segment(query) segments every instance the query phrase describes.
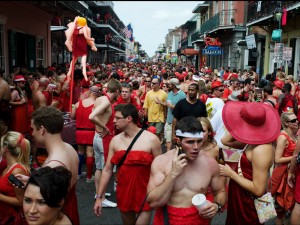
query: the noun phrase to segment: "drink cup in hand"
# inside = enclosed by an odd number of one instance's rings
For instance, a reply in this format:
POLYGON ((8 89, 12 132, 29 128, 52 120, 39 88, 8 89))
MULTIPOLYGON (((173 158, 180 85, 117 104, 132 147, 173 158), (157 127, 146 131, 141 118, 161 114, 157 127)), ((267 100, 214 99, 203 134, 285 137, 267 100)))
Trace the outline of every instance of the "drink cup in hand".
POLYGON ((206 196, 203 194, 198 194, 194 195, 192 199, 192 204, 198 209, 199 213, 203 207, 206 206, 207 202, 206 200, 206 196))

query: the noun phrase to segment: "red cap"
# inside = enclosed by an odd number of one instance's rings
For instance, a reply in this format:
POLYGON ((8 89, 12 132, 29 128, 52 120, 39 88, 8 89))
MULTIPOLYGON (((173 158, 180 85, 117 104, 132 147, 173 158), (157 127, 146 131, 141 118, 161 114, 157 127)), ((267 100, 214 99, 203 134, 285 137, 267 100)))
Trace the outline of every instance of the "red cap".
POLYGON ((211 88, 212 90, 218 87, 221 87, 225 85, 221 82, 219 81, 215 81, 213 82, 212 83, 211 88))
POLYGON ((17 75, 15 76, 14 77, 14 82, 26 81, 23 75, 17 75))

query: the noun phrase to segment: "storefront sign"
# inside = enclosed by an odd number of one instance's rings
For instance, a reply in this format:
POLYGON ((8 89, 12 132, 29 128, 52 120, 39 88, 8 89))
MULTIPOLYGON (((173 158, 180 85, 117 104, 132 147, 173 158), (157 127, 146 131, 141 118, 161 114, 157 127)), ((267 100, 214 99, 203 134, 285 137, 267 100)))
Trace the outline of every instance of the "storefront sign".
POLYGON ((293 48, 291 47, 283 47, 283 60, 291 61, 292 59, 292 54, 293 48))
POLYGON ((223 53, 223 49, 219 47, 213 46, 207 46, 206 48, 202 49, 202 54, 205 55, 222 55, 223 53))
POLYGON ((276 43, 274 49, 274 55, 275 61, 281 61, 283 58, 283 52, 284 44, 282 43, 276 43))

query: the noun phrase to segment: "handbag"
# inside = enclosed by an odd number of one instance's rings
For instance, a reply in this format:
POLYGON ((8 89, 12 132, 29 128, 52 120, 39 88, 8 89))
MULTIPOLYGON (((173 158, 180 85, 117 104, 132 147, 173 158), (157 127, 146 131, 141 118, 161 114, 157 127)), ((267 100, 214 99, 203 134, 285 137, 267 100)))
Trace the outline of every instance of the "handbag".
MULTIPOLYGON (((258 218, 260 223, 264 223, 276 217, 277 215, 275 208, 274 200, 270 192, 267 192, 267 193, 260 197, 261 198, 254 197, 254 204, 257 212, 258 218)), ((244 178, 240 165, 241 158, 243 153, 242 153, 239 160, 238 165, 238 174, 244 178)))

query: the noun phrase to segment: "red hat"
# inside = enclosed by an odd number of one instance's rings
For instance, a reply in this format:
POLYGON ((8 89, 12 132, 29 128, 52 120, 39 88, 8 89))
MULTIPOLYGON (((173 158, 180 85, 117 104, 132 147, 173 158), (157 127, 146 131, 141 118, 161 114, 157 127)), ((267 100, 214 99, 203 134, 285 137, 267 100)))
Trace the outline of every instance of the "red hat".
POLYGON ((274 108, 267 104, 255 102, 230 101, 224 105, 222 113, 222 118, 225 126, 228 131, 237 141, 248 144, 252 144, 256 145, 269 143, 275 140, 278 136, 280 132, 281 128, 281 124, 278 112, 274 108))
POLYGON ((221 82, 219 81, 215 81, 213 82, 212 83, 211 88, 212 90, 218 87, 222 87, 225 85, 221 82))
POLYGON ((156 130, 157 132, 156 127, 152 126, 150 126, 150 128, 149 126, 147 130, 154 134, 156 134, 156 130))
POLYGON ((280 80, 275 80, 274 83, 279 89, 282 89, 284 85, 284 82, 280 80))
POLYGON ((18 82, 23 81, 25 82, 26 81, 23 75, 18 75, 14 76, 14 82, 18 82))
POLYGON ((88 80, 87 82, 84 77, 81 82, 81 86, 84 87, 89 87, 90 85, 90 81, 88 80))

